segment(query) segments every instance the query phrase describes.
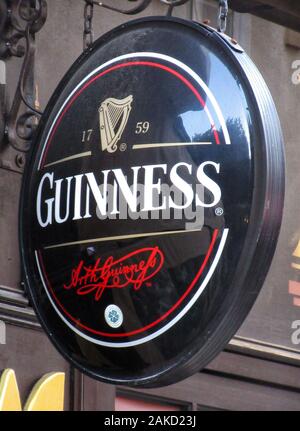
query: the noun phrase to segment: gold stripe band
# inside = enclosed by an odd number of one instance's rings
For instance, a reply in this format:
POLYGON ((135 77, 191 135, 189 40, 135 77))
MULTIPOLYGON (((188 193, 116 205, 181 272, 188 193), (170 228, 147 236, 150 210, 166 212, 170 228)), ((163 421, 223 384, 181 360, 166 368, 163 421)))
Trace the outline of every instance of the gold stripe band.
POLYGON ((92 152, 90 151, 86 151, 88 152, 85 152, 77 154, 61 159, 54 162, 49 163, 43 166, 45 167, 49 167, 55 165, 72 160, 81 158, 91 156, 92 154, 92 152))
POLYGON ((91 243, 103 242, 117 240, 121 240, 139 238, 151 236, 155 236, 170 235, 186 233, 199 232, 203 229, 197 229, 191 230, 193 229, 189 230, 178 230, 174 231, 156 232, 152 232, 137 234, 125 235, 108 237, 104 237, 92 239, 77 241, 58 244, 45 247, 44 248, 45 250, 70 246, 86 244, 91 243))
MULTIPOLYGON (((186 143, 161 143, 143 144, 139 144, 133 145, 132 149, 136 150, 139 149, 149 149, 153 148, 172 147, 194 146, 201 145, 211 145, 211 142, 188 142, 186 143)), ((91 151, 81 153, 77 154, 58 160, 54 162, 49 163, 44 166, 45 168, 76 159, 87 157, 92 155, 91 151)))
POLYGON ((211 142, 188 142, 184 143, 157 143, 141 144, 137 144, 132 147, 134 150, 141 149, 147 149, 165 147, 177 147, 190 146, 207 145, 211 145, 211 142))

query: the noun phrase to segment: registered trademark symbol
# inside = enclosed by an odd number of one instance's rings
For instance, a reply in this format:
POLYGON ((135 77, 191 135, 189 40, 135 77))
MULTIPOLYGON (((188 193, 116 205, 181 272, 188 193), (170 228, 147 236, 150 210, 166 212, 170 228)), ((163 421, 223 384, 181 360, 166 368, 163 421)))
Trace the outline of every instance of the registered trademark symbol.
POLYGON ((215 209, 215 213, 217 216, 221 216, 225 213, 224 212, 223 208, 219 207, 215 209))
POLYGON ((119 149, 120 147, 120 151, 122 152, 126 151, 127 147, 127 144, 125 143, 121 143, 119 149))

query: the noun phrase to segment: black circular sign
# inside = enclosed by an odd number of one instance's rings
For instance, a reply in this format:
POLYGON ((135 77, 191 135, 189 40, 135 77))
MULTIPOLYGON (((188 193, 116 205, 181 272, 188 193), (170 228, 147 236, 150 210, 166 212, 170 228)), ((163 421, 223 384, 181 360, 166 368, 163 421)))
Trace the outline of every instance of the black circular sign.
POLYGON ((26 172, 22 194, 20 225, 22 257, 28 292, 42 325, 59 351, 73 364, 91 376, 106 382, 149 387, 169 384, 191 375, 207 364, 226 345, 248 313, 261 287, 270 264, 276 243, 282 215, 284 174, 281 130, 272 99, 263 80, 252 62, 236 43, 207 27, 178 19, 148 18, 126 24, 105 35, 77 60, 56 90, 41 121, 26 172))

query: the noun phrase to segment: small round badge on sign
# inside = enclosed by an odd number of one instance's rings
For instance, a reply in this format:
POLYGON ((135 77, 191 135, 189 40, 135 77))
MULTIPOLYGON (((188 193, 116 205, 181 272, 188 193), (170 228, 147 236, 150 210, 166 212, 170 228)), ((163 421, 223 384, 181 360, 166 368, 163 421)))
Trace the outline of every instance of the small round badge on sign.
POLYGON ((182 380, 203 368, 224 348, 246 317, 262 286, 273 256, 281 223, 284 192, 284 158, 281 128, 271 95, 256 67, 239 46, 209 27, 175 18, 146 18, 127 23, 100 38, 69 70, 52 97, 40 123, 24 178, 20 212, 20 232, 22 260, 28 293, 42 326, 56 347, 68 361, 90 376, 107 383, 147 387, 163 386, 182 380))

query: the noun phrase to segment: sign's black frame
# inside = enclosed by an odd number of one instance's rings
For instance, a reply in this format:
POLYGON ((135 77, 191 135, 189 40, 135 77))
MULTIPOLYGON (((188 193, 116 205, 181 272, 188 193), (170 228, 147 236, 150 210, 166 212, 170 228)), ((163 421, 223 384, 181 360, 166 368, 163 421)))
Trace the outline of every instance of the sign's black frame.
MULTIPOLYGON (((64 357, 76 367, 90 376, 105 382, 147 387, 152 387, 166 385, 187 377, 207 365, 230 340, 246 317, 252 306, 260 290, 270 266, 274 254, 281 225, 284 199, 285 168, 284 163, 283 140, 280 124, 273 100, 263 79, 253 63, 240 47, 225 36, 205 25, 183 20, 178 18, 156 17, 150 17, 132 21, 116 28, 96 41, 91 48, 90 52, 94 51, 104 42, 124 29, 145 22, 170 21, 193 28, 203 35, 209 36, 236 66, 239 70, 245 83, 253 105, 256 109, 256 121, 259 126, 260 134, 259 146, 255 149, 254 156, 255 170, 254 174, 255 180, 253 195, 252 209, 245 247, 239 263, 239 272, 234 281, 236 294, 233 298, 226 316, 216 325, 213 321, 210 326, 212 336, 207 344, 187 361, 169 370, 162 375, 158 374, 147 378, 133 381, 129 379, 114 381, 98 375, 82 366, 66 353, 63 347, 50 332, 45 319, 37 304, 34 292, 32 276, 28 261, 26 238, 28 227, 26 223, 26 215, 29 185, 36 148, 34 144, 27 162, 21 194, 19 226, 21 258, 25 281, 26 291, 42 326, 50 337, 52 342, 64 357)), ((84 52, 69 70, 52 96, 38 127, 35 139, 37 143, 48 117, 60 94, 75 71, 86 61, 90 53, 84 52)))

